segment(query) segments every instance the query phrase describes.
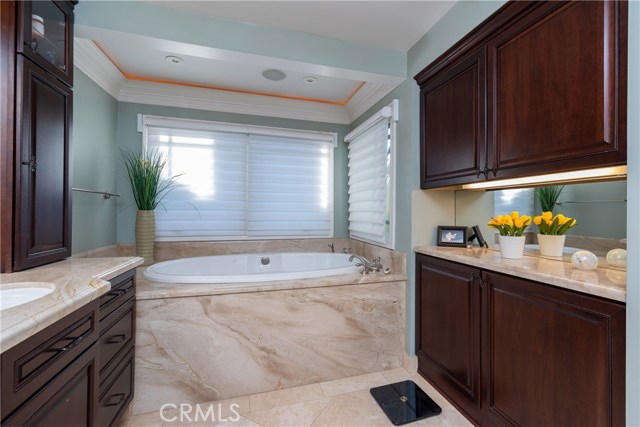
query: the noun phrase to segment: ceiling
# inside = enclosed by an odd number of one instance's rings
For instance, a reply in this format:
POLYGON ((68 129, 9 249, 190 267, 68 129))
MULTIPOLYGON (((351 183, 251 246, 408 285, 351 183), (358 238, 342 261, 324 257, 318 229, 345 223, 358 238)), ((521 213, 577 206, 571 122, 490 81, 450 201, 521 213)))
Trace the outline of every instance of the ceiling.
MULTIPOLYGON (((166 105, 173 101, 152 99, 158 92, 174 98, 204 97, 202 89, 206 89, 207 107, 198 99, 196 108, 224 110, 223 103, 210 100, 225 99, 232 112, 247 111, 238 105, 256 104, 262 107, 253 113, 292 118, 316 118, 321 111, 327 115, 316 120, 349 123, 404 80, 406 75, 360 69, 360 62, 406 59, 406 52, 452 7, 454 1, 138 1, 99 6, 107 9, 90 9, 102 2, 81 2, 77 8, 89 16, 76 13, 76 65, 117 99, 166 105), (261 74, 268 69, 280 69, 286 77, 279 81, 268 80, 261 74), (260 34, 270 36, 273 28, 280 30, 274 40, 258 49, 260 34), (349 58, 352 65, 339 67, 331 64, 332 56, 349 58), (226 38, 209 36, 218 28, 233 29, 235 24, 240 30, 223 34, 226 38), (279 50, 285 51, 289 47, 301 60, 280 55, 279 50), (180 57, 179 65, 165 58, 180 57), (186 36, 179 40, 178 33, 181 28, 186 36), (239 42, 248 32, 244 46, 239 42), (143 11, 127 8, 144 7, 143 11), (145 34, 142 27, 152 28, 145 34), (304 43, 314 44, 308 50, 304 43)), ((183 98, 180 106, 191 107, 183 98)))

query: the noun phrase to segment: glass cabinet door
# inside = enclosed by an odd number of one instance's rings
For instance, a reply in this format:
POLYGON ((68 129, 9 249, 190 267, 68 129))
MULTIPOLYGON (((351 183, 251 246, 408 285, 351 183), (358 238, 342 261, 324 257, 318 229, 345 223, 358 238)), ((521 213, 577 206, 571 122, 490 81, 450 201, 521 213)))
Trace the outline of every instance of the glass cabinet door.
POLYGON ((20 47, 23 54, 69 85, 72 86, 72 53, 73 33, 72 29, 73 21, 73 4, 69 2, 47 1, 26 1, 22 2, 22 23, 22 42, 20 47))

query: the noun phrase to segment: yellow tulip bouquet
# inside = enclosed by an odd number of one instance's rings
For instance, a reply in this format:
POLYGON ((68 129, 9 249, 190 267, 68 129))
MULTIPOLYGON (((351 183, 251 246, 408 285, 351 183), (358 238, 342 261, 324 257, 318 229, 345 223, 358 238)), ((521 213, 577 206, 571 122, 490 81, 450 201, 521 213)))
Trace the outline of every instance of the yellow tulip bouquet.
POLYGON ((546 211, 542 215, 534 217, 534 222, 538 227, 540 234, 547 235, 562 235, 570 228, 576 225, 576 219, 564 216, 563 214, 558 214, 554 216, 551 211, 546 211))
POLYGON ((492 218, 492 219, 487 225, 490 227, 497 229, 502 236, 523 236, 524 231, 531 222, 531 217, 526 215, 520 216, 519 212, 514 211, 509 215, 500 215, 492 218))

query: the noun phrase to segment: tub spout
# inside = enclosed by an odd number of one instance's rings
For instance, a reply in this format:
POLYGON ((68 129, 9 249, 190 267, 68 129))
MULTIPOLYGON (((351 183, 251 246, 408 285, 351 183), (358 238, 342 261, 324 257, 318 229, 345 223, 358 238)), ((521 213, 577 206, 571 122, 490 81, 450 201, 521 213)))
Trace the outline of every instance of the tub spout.
POLYGON ((361 274, 368 274, 373 271, 375 271, 373 267, 374 267, 374 265, 364 257, 358 255, 352 254, 349 259, 349 262, 351 262, 355 259, 357 259, 361 262, 356 263, 355 266, 358 267, 363 267, 361 274))

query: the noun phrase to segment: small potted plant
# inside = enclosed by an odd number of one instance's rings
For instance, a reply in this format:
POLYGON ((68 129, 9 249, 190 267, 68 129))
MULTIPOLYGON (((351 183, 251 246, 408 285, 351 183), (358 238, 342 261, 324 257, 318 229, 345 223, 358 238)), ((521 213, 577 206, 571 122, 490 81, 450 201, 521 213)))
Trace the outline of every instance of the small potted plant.
POLYGON ((552 211, 545 211, 542 215, 534 217, 534 222, 537 226, 539 231, 538 236, 539 249, 541 255, 558 257, 562 256, 564 246, 566 237, 565 234, 568 229, 576 225, 576 219, 567 217, 562 214, 553 215, 552 211))
POLYGON ((510 259, 519 259, 523 256, 525 241, 524 231, 531 222, 531 217, 526 215, 520 216, 519 212, 514 211, 509 215, 500 215, 493 218, 488 224, 488 226, 497 229, 499 233, 499 244, 502 257, 510 259))
POLYGON ((144 258, 144 265, 154 264, 155 216, 154 211, 168 191, 175 182, 178 176, 174 176, 170 178, 162 178, 163 172, 166 165, 166 159, 159 153, 153 150, 140 153, 126 149, 121 151, 121 155, 131 186, 135 202, 138 209, 136 216, 135 231, 137 255, 144 258))

